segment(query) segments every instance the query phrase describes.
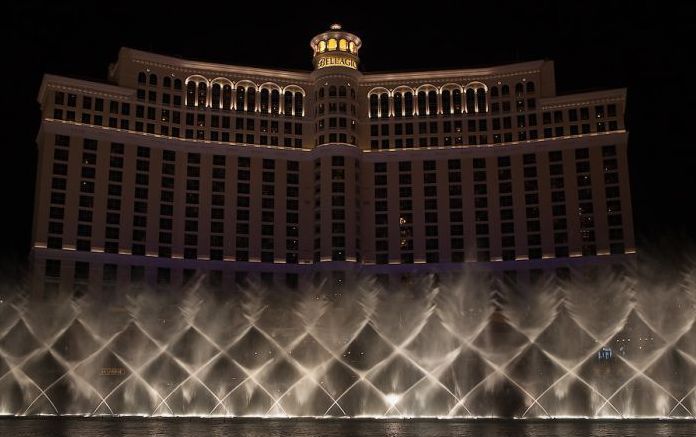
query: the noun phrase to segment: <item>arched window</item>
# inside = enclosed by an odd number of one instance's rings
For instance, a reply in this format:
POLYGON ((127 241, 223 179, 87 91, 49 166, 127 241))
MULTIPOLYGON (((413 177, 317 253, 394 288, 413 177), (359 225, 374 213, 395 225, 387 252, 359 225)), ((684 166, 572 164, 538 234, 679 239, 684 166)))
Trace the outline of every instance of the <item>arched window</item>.
POLYGON ((212 85, 211 92, 211 107, 216 109, 220 108, 221 98, 221 87, 219 83, 216 83, 212 85))
POLYGON ((303 116, 303 94, 299 92, 296 92, 294 96, 295 105, 294 114, 296 116, 303 116))
POLYGON ((244 87, 239 87, 237 88, 236 97, 236 110, 239 111, 243 111, 245 110, 246 90, 244 87))
POLYGON ((403 96, 401 92, 396 92, 398 93, 395 93, 393 98, 394 112, 395 117, 402 117, 403 111, 403 96))
POLYGON ((339 49, 342 51, 347 51, 348 45, 348 44, 347 40, 343 39, 340 39, 339 42, 339 49))
POLYGON ((293 93, 289 91, 285 91, 284 96, 284 114, 288 115, 292 115, 293 109, 293 93))
POLYGON ((254 112, 256 108, 255 109, 256 99, 256 89, 251 86, 247 88, 247 101, 246 110, 249 112, 254 112))
POLYGON ((441 95, 442 103, 442 108, 443 114, 449 114, 452 112, 451 109, 451 94, 449 90, 443 90, 441 95))
POLYGON ((535 83, 530 81, 526 83, 526 89, 527 93, 534 93, 535 91, 535 83))
POLYGON ((171 78, 167 76, 166 75, 163 79, 163 87, 168 88, 172 87, 171 86, 171 78))
POLYGON ((345 86, 340 86, 339 89, 339 97, 345 97, 347 93, 347 90, 345 86))
POLYGON ((515 93, 516 97, 520 97, 523 96, 524 92, 524 87, 522 83, 517 83, 515 86, 515 93))
POLYGON ((323 87, 319 89, 319 98, 324 98, 325 94, 325 88, 323 87))
POLYGON ((175 79, 174 82, 174 89, 177 90, 181 90, 182 88, 182 83, 181 79, 175 79))
POLYGON ((328 40, 327 44, 327 48, 329 51, 333 51, 336 50, 337 46, 337 40, 333 38, 332 38, 328 40))
POLYGON ((145 84, 146 82, 146 75, 144 72, 140 72, 138 75, 138 83, 145 84))
POLYGON ((222 89, 222 108, 226 110, 227 110, 231 109, 232 101, 232 88, 229 84, 225 84, 222 89))
POLYGON ((431 115, 436 115, 438 111, 437 104, 438 102, 437 93, 435 90, 431 90, 428 94, 428 114, 431 115))
POLYGON ((280 94, 278 90, 274 89, 271 93, 271 105, 270 109, 272 114, 279 114, 280 110, 280 94))
POLYGON ((333 86, 333 85, 329 87, 329 94, 328 92, 329 97, 335 97, 337 92, 337 90, 336 86, 333 86))
POLYGON ((378 115, 379 105, 379 99, 377 94, 372 94, 370 97, 370 117, 375 119, 378 115))
POLYGON ((486 96, 486 92, 484 88, 480 88, 476 91, 477 103, 477 112, 487 112, 486 96))
POLYGON ((452 93, 453 107, 454 113, 457 114, 461 114, 462 112, 462 94, 461 90, 457 89, 454 89, 452 93))
POLYGON ((260 112, 263 113, 268 113, 269 111, 269 93, 268 89, 263 88, 260 92, 260 112))
POLYGON ((207 84, 204 82, 200 82, 198 85, 197 102, 197 106, 201 107, 205 107, 206 106, 207 96, 207 84))
POLYGON ((413 116, 414 110, 414 106, 413 95, 411 92, 408 92, 404 93, 404 115, 408 117, 409 117, 413 116))
POLYGON ((510 94, 510 90, 508 85, 506 84, 501 86, 501 92, 502 96, 507 96, 510 94))
POLYGON ((380 101, 380 117, 384 118, 389 117, 389 97, 387 93, 384 93, 379 95, 380 101))
POLYGON ((427 114, 426 113, 426 93, 423 91, 419 91, 417 97, 418 111, 418 115, 422 116, 427 114))
POLYGON ((195 106, 196 92, 196 83, 192 81, 187 83, 187 87, 186 102, 187 106, 195 106))
POLYGON ((497 97, 499 96, 498 92, 498 88, 495 86, 493 86, 490 90, 490 96, 493 97, 497 97))
POLYGON ((152 86, 156 86, 157 84, 157 75, 154 74, 150 74, 149 79, 149 84, 152 86))
POLYGON ((476 94, 474 89, 470 88, 466 90, 466 113, 475 113, 476 94))
POLYGON ((356 94, 354 89, 352 87, 350 90, 350 95, 351 99, 355 99, 356 98, 356 94))

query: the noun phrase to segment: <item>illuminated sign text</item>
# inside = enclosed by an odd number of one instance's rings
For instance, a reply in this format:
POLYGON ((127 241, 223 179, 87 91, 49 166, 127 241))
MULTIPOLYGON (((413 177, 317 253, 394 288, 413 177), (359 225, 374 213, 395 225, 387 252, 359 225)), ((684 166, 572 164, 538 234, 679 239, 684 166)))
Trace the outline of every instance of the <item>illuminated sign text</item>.
POLYGON ((354 69, 357 69, 357 62, 353 59, 345 57, 337 56, 324 56, 319 58, 317 62, 317 69, 329 67, 346 67, 354 69))

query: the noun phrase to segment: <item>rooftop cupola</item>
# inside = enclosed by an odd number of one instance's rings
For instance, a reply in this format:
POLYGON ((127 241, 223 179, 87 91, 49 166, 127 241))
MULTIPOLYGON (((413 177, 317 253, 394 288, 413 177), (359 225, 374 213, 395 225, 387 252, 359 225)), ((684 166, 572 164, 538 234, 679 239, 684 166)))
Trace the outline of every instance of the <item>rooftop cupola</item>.
POLYGON ((313 63, 316 70, 327 68, 347 68, 357 70, 359 62, 358 53, 362 43, 359 37, 351 33, 343 31, 340 24, 332 24, 329 30, 314 37, 310 44, 314 52, 313 63))

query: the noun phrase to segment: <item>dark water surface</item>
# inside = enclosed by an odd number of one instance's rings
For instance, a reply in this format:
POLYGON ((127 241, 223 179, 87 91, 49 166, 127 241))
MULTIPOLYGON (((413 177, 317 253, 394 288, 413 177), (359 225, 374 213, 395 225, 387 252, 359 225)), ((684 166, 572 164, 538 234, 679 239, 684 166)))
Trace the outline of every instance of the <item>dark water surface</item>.
POLYGON ((513 437, 550 437, 554 436, 573 437, 675 437, 696 436, 696 421, 519 421, 497 420, 470 421, 442 420, 364 420, 360 419, 342 420, 282 419, 229 419, 93 418, 0 418, 0 437, 7 437, 108 437, 114 436, 133 437, 137 436, 196 437, 279 437, 283 436, 312 437, 435 437, 453 436, 464 437, 498 436, 513 437))

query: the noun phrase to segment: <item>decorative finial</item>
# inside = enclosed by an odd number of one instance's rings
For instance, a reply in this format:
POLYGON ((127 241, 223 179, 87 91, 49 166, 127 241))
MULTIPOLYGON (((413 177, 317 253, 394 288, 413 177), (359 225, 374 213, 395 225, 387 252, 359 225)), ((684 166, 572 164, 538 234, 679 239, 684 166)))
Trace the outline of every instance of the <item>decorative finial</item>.
POLYGON ((341 24, 335 23, 330 26, 331 31, 332 30, 341 30, 342 28, 341 24))

